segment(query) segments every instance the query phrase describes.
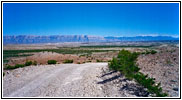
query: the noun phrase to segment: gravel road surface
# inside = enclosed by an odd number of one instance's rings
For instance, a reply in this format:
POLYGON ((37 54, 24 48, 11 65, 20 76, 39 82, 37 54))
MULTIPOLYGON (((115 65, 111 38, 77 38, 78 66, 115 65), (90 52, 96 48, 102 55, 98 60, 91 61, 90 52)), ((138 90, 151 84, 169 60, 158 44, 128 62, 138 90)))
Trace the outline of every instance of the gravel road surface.
POLYGON ((3 78, 3 97, 142 97, 149 96, 149 93, 142 87, 138 85, 135 81, 131 80, 127 80, 120 72, 114 71, 110 71, 107 66, 108 66, 108 63, 86 63, 84 64, 65 64, 49 65, 27 66, 29 67, 20 68, 12 70, 5 71, 6 74, 3 78))
POLYGON ((93 97, 104 96, 101 86, 103 85, 101 84, 97 84, 98 81, 102 81, 99 77, 101 73, 101 69, 105 67, 107 67, 107 63, 87 63, 85 64, 67 64, 49 65, 29 66, 29 67, 14 69, 16 70, 7 71, 6 74, 3 79, 3 96, 6 97, 46 97, 46 96, 50 97, 54 96, 55 97, 93 97))

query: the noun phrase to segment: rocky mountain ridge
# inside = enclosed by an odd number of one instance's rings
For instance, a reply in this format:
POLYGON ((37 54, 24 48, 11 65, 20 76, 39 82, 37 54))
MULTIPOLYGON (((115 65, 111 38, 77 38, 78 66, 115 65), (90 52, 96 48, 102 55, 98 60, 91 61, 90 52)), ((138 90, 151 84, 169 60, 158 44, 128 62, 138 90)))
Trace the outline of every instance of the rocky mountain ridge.
POLYGON ((3 44, 29 44, 46 43, 51 43, 68 42, 107 42, 130 41, 157 41, 174 40, 179 40, 179 38, 176 38, 168 36, 144 36, 128 37, 105 37, 97 36, 81 35, 57 35, 43 36, 27 35, 19 35, 17 36, 3 36, 3 44))

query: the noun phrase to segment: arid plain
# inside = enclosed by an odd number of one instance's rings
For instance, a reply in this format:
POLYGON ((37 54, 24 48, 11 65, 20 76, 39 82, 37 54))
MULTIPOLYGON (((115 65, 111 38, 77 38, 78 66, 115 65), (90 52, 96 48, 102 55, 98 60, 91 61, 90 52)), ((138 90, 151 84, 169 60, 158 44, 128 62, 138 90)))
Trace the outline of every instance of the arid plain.
POLYGON ((155 82, 160 83, 163 90, 168 96, 173 97, 179 96, 179 50, 178 43, 174 42, 130 42, 100 43, 68 43, 37 44, 17 45, 5 45, 3 48, 4 71, 3 69, 4 76, 3 79, 3 96, 11 97, 12 96, 62 96, 73 97, 75 96, 80 97, 84 96, 85 97, 128 97, 132 96, 137 97, 146 97, 151 96, 145 88, 132 80, 128 80, 125 76, 120 73, 116 71, 113 71, 108 68, 108 64, 112 59, 113 57, 117 57, 118 53, 123 49, 127 50, 131 52, 139 52, 141 53, 138 57, 136 62, 142 73, 146 74, 150 77, 155 78, 155 82), (23 64, 28 61, 36 62, 36 64, 25 67, 14 69, 7 69, 6 66, 14 66, 18 64, 23 64), (48 60, 57 60, 56 64, 52 65, 48 65, 48 60), (155 51, 155 53, 150 53, 151 50, 155 51), (66 61, 71 61, 68 65, 66 61))

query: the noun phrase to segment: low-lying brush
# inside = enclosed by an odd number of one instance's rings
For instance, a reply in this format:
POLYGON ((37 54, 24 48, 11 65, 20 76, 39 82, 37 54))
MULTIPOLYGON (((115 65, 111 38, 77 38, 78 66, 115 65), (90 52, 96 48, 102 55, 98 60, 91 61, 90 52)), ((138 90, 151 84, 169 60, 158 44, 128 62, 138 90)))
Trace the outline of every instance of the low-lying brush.
POLYGON ((50 64, 56 64, 58 62, 55 60, 48 60, 47 63, 50 64))
POLYGON ((29 66, 32 65, 33 62, 31 61, 27 61, 25 64, 25 66, 29 66))
POLYGON ((68 59, 63 62, 64 63, 73 63, 73 60, 70 60, 68 59))
POLYGON ((104 62, 102 60, 96 59, 96 62, 104 62))
POLYGON ((37 65, 36 61, 32 62, 33 61, 26 61, 25 64, 16 64, 15 66, 7 65, 6 64, 5 69, 11 69, 22 68, 26 66, 29 66, 33 64, 33 65, 37 65))
POLYGON ((33 65, 37 65, 37 61, 35 61, 31 64, 33 65))
POLYGON ((147 51, 140 53, 143 54, 156 54, 158 52, 154 50, 145 50, 147 51))
POLYGON ((25 65, 23 64, 17 64, 14 66, 8 65, 4 68, 9 69, 13 69, 25 67, 25 65))
POLYGON ((110 69, 119 71, 123 74, 126 75, 124 76, 130 80, 134 79, 137 82, 142 85, 149 90, 147 91, 149 92, 154 96, 160 97, 167 96, 167 94, 162 92, 162 88, 160 86, 160 82, 156 87, 155 83, 154 78, 147 77, 149 76, 147 75, 142 74, 144 73, 139 72, 140 68, 139 69, 137 63, 136 65, 136 60, 138 56, 141 53, 135 53, 137 52, 131 53, 132 52, 125 50, 121 50, 123 51, 120 51, 117 57, 118 58, 113 58, 111 62, 109 62, 109 67, 110 69))

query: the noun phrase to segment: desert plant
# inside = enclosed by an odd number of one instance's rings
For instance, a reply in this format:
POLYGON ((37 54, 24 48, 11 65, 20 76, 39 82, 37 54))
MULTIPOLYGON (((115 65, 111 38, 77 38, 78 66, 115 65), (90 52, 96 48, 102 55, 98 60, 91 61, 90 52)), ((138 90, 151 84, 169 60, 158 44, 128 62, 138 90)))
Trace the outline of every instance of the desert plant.
MULTIPOLYGON (((135 53, 137 52, 132 53, 129 51, 125 50, 121 50, 118 55, 117 58, 113 58, 109 64, 109 69, 120 71, 121 73, 125 75, 125 77, 131 80, 132 79, 133 79, 137 82, 142 85, 146 88, 147 88, 150 93, 154 94, 153 96, 161 97, 166 96, 167 96, 167 94, 162 92, 162 87, 161 89, 160 85, 159 83, 156 87, 155 82, 154 80, 156 79, 148 77, 148 75, 144 75, 143 73, 139 72, 140 68, 139 69, 137 63, 136 65, 136 60, 139 54, 143 54, 141 53, 135 53)), ((147 51, 146 54, 149 53, 153 54, 151 52, 147 51)))
POLYGON ((21 68, 26 66, 23 64, 17 64, 13 67, 17 68, 21 68))
POLYGON ((58 62, 55 60, 48 60, 47 63, 50 64, 56 64, 58 62))
POLYGON ((73 60, 66 59, 63 63, 73 63, 73 60))
POLYGON ((151 54, 154 54, 158 52, 154 50, 151 50, 151 54))
POLYGON ((31 61, 26 61, 25 66, 29 66, 32 65, 33 62, 31 61))
POLYGON ((96 62, 104 62, 102 60, 96 59, 96 62))
POLYGON ((149 52, 147 49, 145 54, 150 54, 150 50, 149 52))
POLYGON ((117 58, 113 58, 111 61, 110 63, 109 61, 109 69, 114 70, 119 70, 119 67, 121 66, 119 66, 117 58))
POLYGON ((37 61, 33 61, 32 65, 33 63, 33 65, 37 65, 37 61))
POLYGON ((25 67, 25 65, 23 64, 17 64, 14 66, 8 65, 4 68, 7 69, 13 69, 25 67))
POLYGON ((10 65, 6 65, 5 69, 15 69, 15 67, 10 65))
POLYGON ((91 60, 89 60, 86 62, 91 62, 91 60))

